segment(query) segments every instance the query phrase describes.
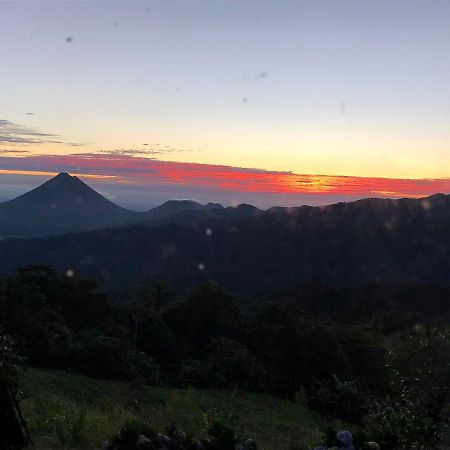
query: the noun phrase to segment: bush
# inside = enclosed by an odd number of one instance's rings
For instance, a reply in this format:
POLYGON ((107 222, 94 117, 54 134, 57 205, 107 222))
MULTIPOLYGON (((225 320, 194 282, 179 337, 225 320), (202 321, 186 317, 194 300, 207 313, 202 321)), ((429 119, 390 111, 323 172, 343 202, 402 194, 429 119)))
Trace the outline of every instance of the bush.
POLYGON ((202 448, 206 450, 257 450, 257 446, 255 442, 250 439, 240 443, 236 432, 230 427, 222 423, 214 423, 208 431, 209 437, 196 443, 193 441, 191 436, 180 429, 181 428, 172 427, 168 429, 166 434, 157 433, 150 428, 145 423, 133 421, 125 424, 116 436, 110 440, 112 450, 137 450, 141 449, 158 450, 162 449, 179 450, 191 450, 197 448, 202 448))
POLYGON ((385 400, 376 402, 369 417, 369 422, 382 441, 382 445, 407 449, 423 449, 434 448, 448 432, 449 424, 448 396, 450 392, 450 331, 433 328, 428 329, 418 325, 409 335, 395 343, 395 347, 390 354, 389 364, 392 376, 392 395, 385 400))
POLYGON ((359 423, 369 409, 369 399, 366 393, 362 392, 354 381, 342 381, 334 374, 332 379, 324 382, 318 382, 314 390, 311 394, 309 400, 309 406, 322 412, 330 417, 337 418, 352 423, 359 423))
POLYGON ((17 387, 18 366, 21 360, 14 350, 12 341, 10 337, 5 335, 0 334, 0 383, 6 386, 13 391, 16 391, 17 387))
POLYGON ((103 336, 91 337, 93 336, 85 336, 73 347, 73 357, 75 368, 85 374, 96 378, 131 381, 141 377, 147 384, 154 384, 158 383, 160 375, 159 365, 150 357, 144 353, 132 351, 128 342, 119 338, 103 336))
POLYGON ((203 364, 205 386, 225 388, 233 388, 238 385, 242 388, 247 389, 257 389, 261 386, 259 380, 263 371, 262 367, 254 355, 242 344, 231 339, 223 338, 214 340, 206 349, 205 352, 207 356, 203 364))
POLYGON ((144 436, 149 439, 154 440, 156 435, 156 433, 143 423, 136 421, 126 423, 119 432, 111 441, 114 450, 134 450, 138 448, 138 443, 140 436, 144 436))
POLYGON ((68 402, 56 396, 39 396, 33 400, 33 402, 28 401, 24 402, 24 410, 30 430, 37 440, 40 445, 44 446, 68 449, 87 445, 93 427, 92 418, 88 416, 88 411, 86 405, 68 402), (40 432, 36 436, 36 429, 40 432))
POLYGON ((217 422, 208 430, 208 434, 214 438, 212 442, 209 443, 211 448, 219 450, 234 450, 238 440, 236 432, 230 427, 222 423, 217 422))

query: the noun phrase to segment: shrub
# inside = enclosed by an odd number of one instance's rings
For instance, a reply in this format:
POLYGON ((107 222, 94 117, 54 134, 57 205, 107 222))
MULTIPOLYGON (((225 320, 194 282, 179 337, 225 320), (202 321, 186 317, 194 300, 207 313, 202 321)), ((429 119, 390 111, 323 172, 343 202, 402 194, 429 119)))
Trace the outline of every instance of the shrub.
POLYGON ((158 383, 160 375, 159 365, 150 357, 144 353, 140 352, 133 352, 128 342, 119 338, 103 336, 84 336, 78 342, 73 351, 73 356, 75 367, 84 374, 97 378, 107 379, 126 380, 130 381, 141 377, 147 384, 154 384, 158 383))
POLYGON ((309 406, 321 411, 331 417, 335 417, 353 423, 359 423, 364 415, 367 413, 369 407, 367 394, 362 392, 354 381, 342 381, 334 374, 332 379, 324 382, 318 382, 314 390, 310 396, 309 402, 309 406))
POLYGON ((156 433, 143 423, 137 421, 133 421, 125 424, 121 429, 117 435, 111 440, 114 450, 134 450, 138 448, 138 441, 141 435, 143 435, 150 439, 150 438, 154 438, 156 433))
POLYGON ((17 389, 17 383, 18 367, 21 360, 14 350, 12 340, 8 336, 0 334, 0 382, 7 386, 14 391, 17 389))

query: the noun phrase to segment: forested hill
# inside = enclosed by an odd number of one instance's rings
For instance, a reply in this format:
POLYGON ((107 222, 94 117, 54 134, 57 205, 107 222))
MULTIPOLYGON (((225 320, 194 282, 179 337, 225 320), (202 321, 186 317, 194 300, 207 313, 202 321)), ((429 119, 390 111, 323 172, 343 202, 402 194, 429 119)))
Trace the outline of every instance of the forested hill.
POLYGON ((439 194, 423 199, 384 200, 371 199, 322 207, 274 208, 266 212, 225 215, 221 212, 189 211, 189 216, 180 215, 174 223, 103 230, 36 239, 0 241, 0 277, 11 273, 15 267, 44 262, 60 269, 95 275, 108 291, 116 291, 147 282, 156 276, 162 276, 177 288, 187 288, 205 281, 214 281, 235 293, 255 293, 284 287, 302 281, 319 280, 336 284, 358 284, 376 281, 395 283, 410 282, 450 283, 450 196, 439 194))

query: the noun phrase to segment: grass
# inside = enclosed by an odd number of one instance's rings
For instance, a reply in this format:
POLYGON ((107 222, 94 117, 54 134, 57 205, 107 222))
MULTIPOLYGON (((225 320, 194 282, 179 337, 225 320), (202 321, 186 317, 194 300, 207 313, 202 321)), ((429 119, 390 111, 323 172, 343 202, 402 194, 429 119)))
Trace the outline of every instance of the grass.
POLYGON ((204 437, 210 424, 218 419, 233 426, 242 437, 255 439, 262 450, 286 450, 311 448, 321 439, 320 429, 327 424, 323 418, 298 404, 274 398, 268 395, 237 391, 173 389, 146 386, 138 388, 125 383, 97 380, 60 371, 39 370, 29 368, 22 376, 22 409, 37 449, 81 449, 100 448, 102 442, 115 434, 126 421, 135 420, 143 421, 158 430, 162 430, 171 425, 178 426, 197 437, 204 437))

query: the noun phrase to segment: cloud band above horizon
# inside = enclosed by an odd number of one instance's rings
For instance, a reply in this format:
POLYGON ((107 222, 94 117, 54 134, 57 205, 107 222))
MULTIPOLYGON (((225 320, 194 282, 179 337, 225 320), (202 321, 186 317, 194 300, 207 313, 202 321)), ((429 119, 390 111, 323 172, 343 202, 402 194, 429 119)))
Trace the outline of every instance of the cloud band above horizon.
POLYGON ((174 162, 114 153, 82 153, 67 155, 50 155, 0 156, 0 186, 8 184, 12 178, 17 177, 27 181, 21 183, 16 180, 17 195, 23 193, 20 188, 21 184, 26 188, 35 184, 29 181, 34 177, 48 178, 60 172, 68 172, 87 179, 94 186, 119 202, 130 204, 134 202, 133 196, 149 199, 153 203, 162 202, 171 198, 192 198, 207 201, 220 201, 225 203, 240 202, 251 202, 262 207, 277 205, 291 206, 302 204, 322 204, 368 197, 425 197, 439 192, 450 193, 450 179, 406 179, 302 174, 208 164, 174 162))

